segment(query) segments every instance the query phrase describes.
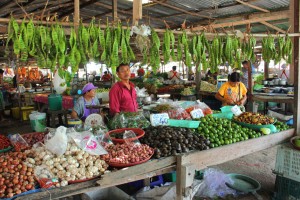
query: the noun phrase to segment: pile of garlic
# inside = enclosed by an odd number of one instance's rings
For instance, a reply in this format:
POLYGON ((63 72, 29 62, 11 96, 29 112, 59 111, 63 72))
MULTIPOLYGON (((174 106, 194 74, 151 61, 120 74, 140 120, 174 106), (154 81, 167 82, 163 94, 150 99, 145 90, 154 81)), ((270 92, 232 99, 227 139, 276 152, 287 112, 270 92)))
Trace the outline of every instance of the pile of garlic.
MULTIPOLYGON (((62 156, 58 156, 54 154, 45 148, 45 146, 36 147, 36 149, 26 150, 27 158, 25 164, 29 167, 33 167, 43 165, 47 165, 48 169, 54 176, 54 177, 59 178, 61 182, 55 186, 66 186, 68 183, 68 181, 82 180, 90 178, 96 177, 104 173, 108 166, 105 161, 100 159, 100 156, 91 155, 88 153, 82 150, 76 145, 74 141, 70 141, 68 145, 66 152, 62 156)), ((37 174, 38 177, 41 174, 37 174)))

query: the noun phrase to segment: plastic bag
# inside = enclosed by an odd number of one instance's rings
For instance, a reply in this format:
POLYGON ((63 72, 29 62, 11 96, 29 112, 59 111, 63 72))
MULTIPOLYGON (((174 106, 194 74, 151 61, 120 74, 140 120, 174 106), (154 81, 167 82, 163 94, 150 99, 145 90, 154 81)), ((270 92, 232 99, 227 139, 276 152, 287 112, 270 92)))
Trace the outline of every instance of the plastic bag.
POLYGON ((217 169, 211 168, 209 168, 205 170, 203 177, 203 183, 196 194, 196 196, 203 197, 208 197, 213 198, 218 197, 222 197, 222 198, 228 195, 232 195, 236 196, 237 195, 236 191, 226 186, 226 183, 229 183, 231 186, 234 182, 222 171, 217 169))
POLYGON ((213 112, 205 103, 198 101, 196 101, 194 105, 191 105, 185 109, 188 113, 192 113, 190 112, 196 109, 201 109, 204 115, 205 116, 209 114, 213 114, 213 112))
POLYGON ((123 138, 127 144, 130 143, 134 143, 135 145, 139 145, 141 144, 139 140, 138 140, 136 135, 133 131, 129 130, 130 131, 125 131, 123 134, 123 138))
POLYGON ((142 112, 122 112, 118 115, 114 116, 110 123, 110 127, 111 129, 126 128, 142 128, 142 129, 146 128, 150 126, 150 122, 146 119, 142 112))
POLYGON ((146 88, 142 88, 140 89, 137 87, 135 88, 136 90, 137 97, 144 97, 149 96, 147 92, 146 88))
POLYGON ((55 133, 51 132, 46 135, 45 142, 46 149, 59 156, 64 154, 67 148, 68 142, 68 138, 66 133, 67 129, 66 127, 61 126, 56 129, 55 133))
POLYGON ((186 110, 181 107, 177 107, 177 108, 167 111, 168 115, 169 115, 170 119, 179 119, 177 120, 191 119, 191 117, 189 113, 187 112, 186 111, 186 110))
POLYGON ((54 176, 51 172, 46 165, 42 165, 40 166, 36 166, 34 169, 34 174, 37 180, 38 181, 41 188, 49 188, 56 187, 54 186, 58 183, 58 179, 54 177, 54 176))
POLYGON ((57 94, 62 94, 67 88, 66 80, 60 77, 58 73, 58 69, 55 73, 53 80, 53 86, 57 94))
POLYGON ((79 132, 74 132, 69 134, 70 136, 81 149, 87 152, 92 155, 100 155, 107 154, 107 151, 101 146, 97 140, 97 139, 92 133, 88 131, 83 131, 85 132, 77 133, 79 132))
POLYGON ((23 151, 29 148, 29 144, 26 141, 21 135, 17 133, 18 134, 9 135, 8 137, 11 143, 14 147, 15 151, 19 152, 22 151, 23 151))

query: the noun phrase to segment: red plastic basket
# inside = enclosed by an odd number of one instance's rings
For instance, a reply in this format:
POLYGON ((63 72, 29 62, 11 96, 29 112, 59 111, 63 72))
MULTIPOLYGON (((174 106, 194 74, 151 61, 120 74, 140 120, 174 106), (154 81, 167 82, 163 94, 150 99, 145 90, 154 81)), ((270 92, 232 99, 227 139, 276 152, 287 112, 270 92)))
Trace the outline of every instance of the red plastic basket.
POLYGON ((112 135, 110 134, 122 134, 126 131, 130 130, 134 132, 135 133, 137 137, 129 139, 130 140, 134 141, 135 140, 140 138, 144 136, 145 133, 144 130, 143 130, 139 128, 120 128, 122 129, 117 129, 107 132, 106 135, 111 137, 112 140, 115 143, 121 143, 119 144, 125 143, 125 140, 124 139, 120 139, 114 138, 110 136, 112 135))

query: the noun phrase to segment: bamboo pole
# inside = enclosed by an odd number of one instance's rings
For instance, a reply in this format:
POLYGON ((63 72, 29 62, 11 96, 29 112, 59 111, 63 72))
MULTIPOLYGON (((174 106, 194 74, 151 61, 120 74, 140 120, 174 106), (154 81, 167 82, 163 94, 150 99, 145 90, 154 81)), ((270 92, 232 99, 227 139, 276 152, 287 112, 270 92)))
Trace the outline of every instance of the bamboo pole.
MULTIPOLYGON (((251 33, 245 35, 252 35, 253 37, 260 38, 271 36, 275 37, 277 36, 284 37, 287 35, 291 37, 300 37, 300 32, 294 32, 296 33, 278 34, 273 34, 259 33, 255 33, 251 34, 251 33)), ((203 33, 207 36, 220 36, 235 35, 235 33, 213 33, 205 32, 203 33)), ((58 22, 51 22, 43 21, 33 20, 33 23, 36 24, 42 24, 46 25, 57 24, 58 22)), ((193 35, 198 33, 202 33, 204 31, 191 31, 191 29, 187 29, 185 30, 188 35, 193 35)), ((72 24, 68 22, 59 22, 60 25, 67 27, 73 26, 72 25, 72 24)), ((0 23, 9 23, 10 19, 8 18, 0 18, 0 23)), ((163 33, 167 30, 163 29, 153 29, 158 33, 163 33)), ((173 30, 173 33, 176 34, 182 34, 182 31, 173 30)), ((17 23, 22 23, 23 20, 19 19, 15 19, 17 23)), ((83 23, 83 26, 89 27, 89 23, 83 23)), ((101 24, 100 27, 102 28, 106 28, 106 26, 105 24, 101 24)), ((121 27, 125 29, 128 27, 126 26, 121 27)), ((29 22, 29 20, 25 20, 25 22, 29 22)))

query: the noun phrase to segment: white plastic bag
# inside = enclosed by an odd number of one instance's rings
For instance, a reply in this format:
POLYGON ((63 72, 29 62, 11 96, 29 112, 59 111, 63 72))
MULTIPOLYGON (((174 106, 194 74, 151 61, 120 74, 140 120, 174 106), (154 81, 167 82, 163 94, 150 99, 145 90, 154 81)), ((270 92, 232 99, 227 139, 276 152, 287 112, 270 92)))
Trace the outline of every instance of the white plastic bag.
POLYGON ((196 196, 203 197, 211 197, 209 198, 221 197, 223 198, 227 196, 227 195, 231 195, 236 196, 237 192, 231 188, 227 187, 226 183, 228 183, 232 186, 233 182, 223 171, 217 169, 211 168, 209 168, 205 170, 203 178, 203 183, 200 187, 196 195, 196 196))
POLYGON ((58 71, 56 71, 53 79, 53 86, 57 94, 61 94, 67 89, 67 85, 65 79, 60 77, 58 73, 58 71))
POLYGON ((63 126, 61 126, 57 128, 54 134, 51 132, 46 135, 45 143, 46 149, 59 156, 63 155, 65 152, 67 148, 68 142, 68 138, 66 132, 67 128, 63 126))
POLYGON ((88 131, 84 131, 84 132, 77 133, 79 132, 74 132, 69 134, 73 139, 77 145, 78 146, 83 150, 87 152, 92 155, 103 155, 108 153, 99 143, 97 140, 97 139, 92 133, 88 131))

